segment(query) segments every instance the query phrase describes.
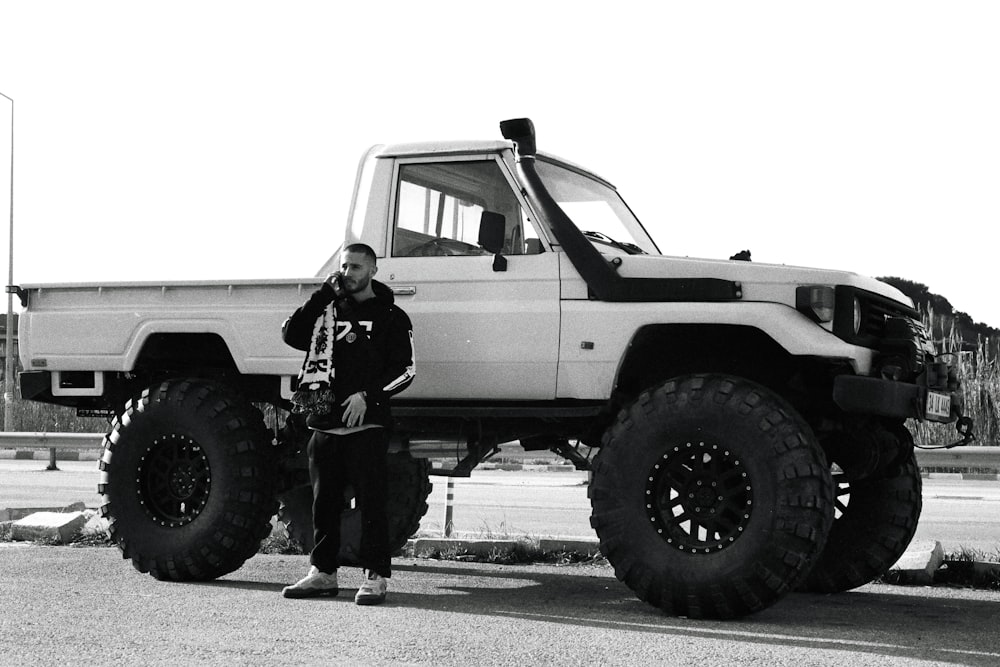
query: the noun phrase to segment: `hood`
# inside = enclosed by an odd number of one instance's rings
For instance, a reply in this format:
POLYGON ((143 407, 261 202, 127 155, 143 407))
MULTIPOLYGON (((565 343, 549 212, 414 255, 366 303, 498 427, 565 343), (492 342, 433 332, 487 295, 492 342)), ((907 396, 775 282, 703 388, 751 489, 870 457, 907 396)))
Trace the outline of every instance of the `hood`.
POLYGON ((719 279, 741 283, 742 300, 784 303, 795 307, 795 288, 802 285, 844 285, 874 293, 912 307, 911 299, 894 287, 876 279, 851 272, 784 265, 727 260, 699 259, 683 257, 639 255, 615 256, 615 261, 622 260, 617 273, 625 278, 684 279, 719 279))

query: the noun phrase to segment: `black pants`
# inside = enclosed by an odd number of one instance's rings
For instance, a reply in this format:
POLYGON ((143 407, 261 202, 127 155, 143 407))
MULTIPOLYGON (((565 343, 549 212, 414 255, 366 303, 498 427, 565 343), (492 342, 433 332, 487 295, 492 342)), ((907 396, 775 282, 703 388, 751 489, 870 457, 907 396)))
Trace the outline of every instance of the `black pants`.
POLYGON ((314 497, 313 514, 315 546, 311 553, 311 564, 325 572, 332 572, 338 568, 341 548, 341 514, 348 506, 345 501, 345 487, 353 487, 356 507, 360 513, 361 533, 359 553, 353 558, 359 566, 376 572, 384 577, 391 577, 391 557, 388 546, 387 493, 387 462, 388 440, 385 428, 374 428, 347 435, 338 435, 314 432, 308 444, 310 475, 314 497))

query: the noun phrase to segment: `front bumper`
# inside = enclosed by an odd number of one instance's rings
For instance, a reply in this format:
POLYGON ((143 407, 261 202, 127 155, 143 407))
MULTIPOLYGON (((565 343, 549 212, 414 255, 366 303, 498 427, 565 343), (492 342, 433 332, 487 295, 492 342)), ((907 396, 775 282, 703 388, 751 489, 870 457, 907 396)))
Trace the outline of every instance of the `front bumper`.
POLYGON ((861 414, 894 418, 910 418, 948 423, 956 421, 962 417, 962 397, 960 392, 936 389, 932 390, 917 384, 878 378, 847 375, 841 375, 834 379, 833 399, 837 406, 846 413, 861 414), (934 405, 941 396, 950 397, 950 409, 947 416, 934 413, 934 405), (931 405, 927 404, 931 397, 931 405))

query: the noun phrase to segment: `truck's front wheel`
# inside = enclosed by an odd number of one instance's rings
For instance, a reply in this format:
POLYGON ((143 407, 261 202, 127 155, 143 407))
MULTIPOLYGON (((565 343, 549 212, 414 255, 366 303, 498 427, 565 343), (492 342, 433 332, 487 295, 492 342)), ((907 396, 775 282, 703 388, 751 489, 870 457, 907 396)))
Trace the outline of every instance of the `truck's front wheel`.
POLYGON ((276 510, 274 466, 269 456, 270 438, 259 411, 247 402, 235 398, 224 387, 208 380, 177 380, 155 385, 127 403, 124 413, 116 419, 105 441, 100 467, 103 475, 98 489, 104 496, 103 514, 109 519, 111 536, 138 570, 166 580, 209 580, 235 570, 257 551, 261 540, 270 533, 270 519, 276 510))
POLYGON ((771 605, 797 585, 823 546, 833 518, 833 490, 828 464, 809 426, 776 393, 745 379, 721 375, 698 375, 674 379, 644 393, 622 413, 605 435, 590 488, 593 527, 618 578, 644 600, 672 614, 725 619, 753 612, 771 605))

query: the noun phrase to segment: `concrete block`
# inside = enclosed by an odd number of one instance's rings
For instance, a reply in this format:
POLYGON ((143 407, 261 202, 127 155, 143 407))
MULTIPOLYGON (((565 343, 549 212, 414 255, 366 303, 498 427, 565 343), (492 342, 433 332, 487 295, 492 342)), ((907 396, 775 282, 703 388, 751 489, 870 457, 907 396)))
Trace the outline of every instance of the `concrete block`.
POLYGON ((44 512, 73 512, 82 511, 86 509, 85 503, 79 501, 61 508, 10 508, 0 509, 0 521, 16 521, 35 513, 44 512))
POLYGON ((890 570, 898 570, 905 583, 920 584, 929 584, 933 583, 934 574, 941 566, 944 561, 944 553, 941 543, 937 541, 927 541, 911 544, 909 548, 890 570))
POLYGON ((83 511, 65 513, 57 512, 37 512, 14 522, 11 527, 11 539, 15 541, 31 541, 45 539, 51 539, 63 543, 71 541, 79 532, 87 522, 87 517, 83 511))
POLYGON ((563 538, 541 538, 539 541, 539 547, 543 552, 552 553, 564 552, 581 554, 591 557, 600 554, 599 540, 595 539, 563 538))

